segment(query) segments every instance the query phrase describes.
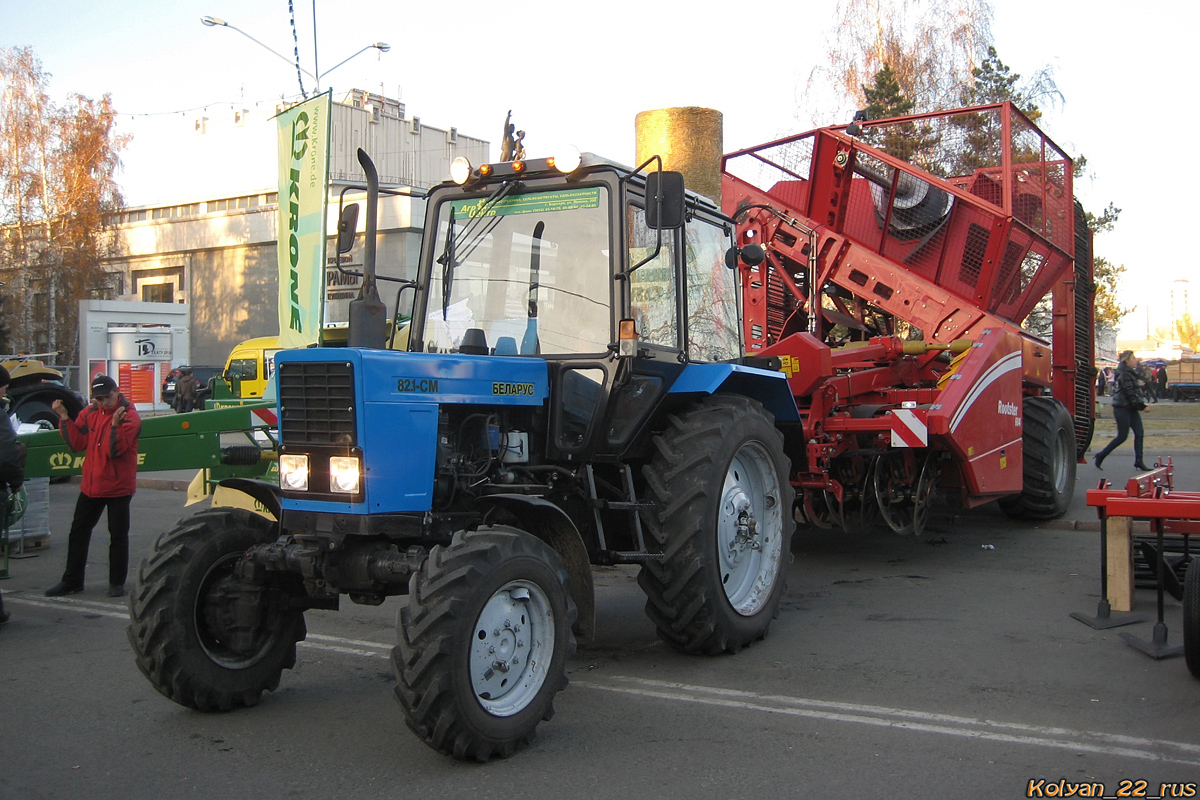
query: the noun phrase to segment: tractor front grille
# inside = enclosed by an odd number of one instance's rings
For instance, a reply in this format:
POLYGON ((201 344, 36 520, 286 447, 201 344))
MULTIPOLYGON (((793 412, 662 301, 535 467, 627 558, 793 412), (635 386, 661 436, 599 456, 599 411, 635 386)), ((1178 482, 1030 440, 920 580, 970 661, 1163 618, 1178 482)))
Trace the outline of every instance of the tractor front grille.
POLYGON ((332 362, 289 362, 278 365, 277 378, 280 395, 280 436, 282 445, 301 445, 324 444, 356 446, 356 403, 352 363, 344 361, 332 362))

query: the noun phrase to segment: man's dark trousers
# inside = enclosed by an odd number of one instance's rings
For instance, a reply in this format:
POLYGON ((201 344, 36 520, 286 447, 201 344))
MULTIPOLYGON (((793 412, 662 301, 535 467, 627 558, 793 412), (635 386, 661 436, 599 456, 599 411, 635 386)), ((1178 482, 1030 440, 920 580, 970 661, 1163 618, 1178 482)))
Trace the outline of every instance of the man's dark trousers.
POLYGON ((63 579, 66 584, 83 586, 89 546, 92 531, 106 508, 108 512, 108 525, 110 537, 109 558, 109 582, 111 586, 122 585, 126 582, 128 566, 130 515, 131 495, 116 497, 93 498, 81 493, 78 498, 68 539, 67 564, 63 579))

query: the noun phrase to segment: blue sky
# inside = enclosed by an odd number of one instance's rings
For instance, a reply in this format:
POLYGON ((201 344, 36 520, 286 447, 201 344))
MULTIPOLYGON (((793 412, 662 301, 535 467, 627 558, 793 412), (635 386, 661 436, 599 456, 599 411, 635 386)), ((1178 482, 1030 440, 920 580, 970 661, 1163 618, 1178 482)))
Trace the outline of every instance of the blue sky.
MULTIPOLYGON (((697 6, 621 0, 594 6, 537 0, 508 4, 464 0, 451 4, 315 0, 317 64, 322 71, 375 40, 391 44, 387 54, 364 53, 324 78, 336 97, 356 86, 399 98, 428 124, 491 140, 495 156, 505 113, 511 108, 532 156, 566 142, 629 163, 634 159, 634 116, 641 110, 684 105, 708 106, 723 112, 727 152, 842 119, 823 118, 821 109, 796 109, 800 88, 823 51, 834 0, 809 0, 790 4, 697 6)), ((1023 75, 1049 64, 1066 103, 1045 114, 1042 127, 1068 154, 1086 154, 1092 175, 1075 188, 1088 209, 1098 212, 1111 201, 1123 210, 1117 230, 1097 238, 1096 252, 1130 269, 1122 286, 1126 302, 1140 307, 1123 325, 1123 336, 1140 336, 1165 320, 1166 296, 1176 278, 1193 278, 1193 293, 1200 294, 1194 249, 1186 244, 1195 216, 1184 133, 1190 126, 1192 98, 1179 89, 1192 86, 1199 12, 1193 3, 1143 7, 1106 0, 1006 0, 997 2, 992 32, 1002 60, 1023 75)), ((129 203, 193 199, 196 176, 244 167, 189 161, 191 121, 198 115, 229 115, 238 107, 265 109, 298 93, 295 69, 232 30, 201 26, 202 15, 219 16, 279 52, 290 55, 294 45, 286 0, 49 0, 43 4, 0 0, 1 44, 32 46, 51 75, 51 96, 112 94, 123 131, 134 135, 122 181, 129 203)), ((314 0, 295 0, 298 43, 304 68, 313 71, 314 0)))

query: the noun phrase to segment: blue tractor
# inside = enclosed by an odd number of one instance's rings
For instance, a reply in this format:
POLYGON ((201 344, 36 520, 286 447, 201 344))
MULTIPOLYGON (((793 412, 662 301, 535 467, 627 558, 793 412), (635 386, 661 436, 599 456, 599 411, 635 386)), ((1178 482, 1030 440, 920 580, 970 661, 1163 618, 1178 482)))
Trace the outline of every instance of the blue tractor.
POLYGON ((683 651, 708 655, 738 650, 763 636, 779 608, 792 531, 794 494, 784 439, 799 436, 797 407, 777 363, 743 355, 737 260, 761 259, 761 248, 734 248, 733 223, 711 201, 685 190, 679 173, 630 168, 577 152, 575 157, 456 166, 455 179, 430 190, 418 271, 399 294, 410 301, 389 321, 374 286, 373 255, 376 186, 370 161, 361 156, 369 181, 364 293, 351 312, 350 346, 282 351, 277 356, 280 485, 238 480, 227 482, 256 498, 270 515, 226 507, 200 512, 163 537, 139 570, 129 635, 142 670, 161 693, 188 707, 213 711, 253 705, 294 663, 307 608, 336 609, 341 596, 368 605, 399 596, 398 639, 392 657, 398 699, 410 728, 432 748, 460 759, 509 756, 550 716, 577 638, 594 632, 593 565, 639 564, 647 612, 662 638, 683 651))

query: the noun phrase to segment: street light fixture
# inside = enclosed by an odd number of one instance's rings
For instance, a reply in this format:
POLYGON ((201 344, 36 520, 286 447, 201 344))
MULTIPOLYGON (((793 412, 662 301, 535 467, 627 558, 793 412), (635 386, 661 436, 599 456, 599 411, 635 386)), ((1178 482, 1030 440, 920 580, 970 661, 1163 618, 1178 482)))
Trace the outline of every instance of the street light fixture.
POLYGON ((208 27, 226 27, 239 33, 273 54, 306 75, 313 79, 316 85, 316 90, 319 91, 321 80, 333 71, 367 50, 375 49, 381 52, 386 52, 390 51, 390 45, 384 42, 374 42, 364 47, 326 71, 316 74, 300 66, 298 62, 278 52, 249 34, 224 20, 210 15, 201 17, 202 24, 208 27))

